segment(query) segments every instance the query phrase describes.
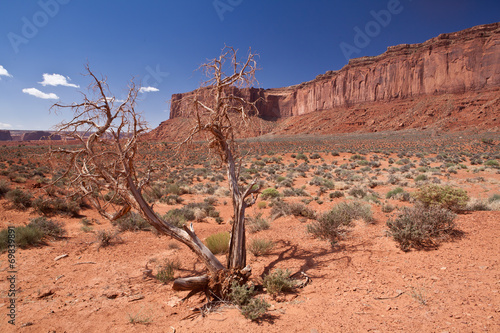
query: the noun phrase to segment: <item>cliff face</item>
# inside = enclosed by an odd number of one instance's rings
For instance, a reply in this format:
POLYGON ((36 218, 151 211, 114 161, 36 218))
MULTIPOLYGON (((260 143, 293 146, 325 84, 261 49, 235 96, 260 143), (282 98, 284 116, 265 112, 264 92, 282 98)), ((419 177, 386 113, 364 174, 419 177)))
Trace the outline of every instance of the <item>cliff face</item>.
POLYGON ((43 140, 61 140, 61 136, 59 135, 53 135, 49 132, 41 131, 35 131, 33 132, 28 132, 23 134, 21 140, 24 141, 29 141, 34 140, 32 141, 43 140))
POLYGON ((12 137, 10 131, 8 130, 0 130, 0 141, 12 141, 12 137))
MULTIPOLYGON (((256 105, 262 118, 280 118, 301 115, 316 111, 328 110, 339 107, 348 107, 362 103, 391 101, 397 99, 403 99, 425 95, 435 95, 488 89, 500 86, 500 22, 476 27, 453 33, 444 34, 420 44, 407 44, 391 47, 384 53, 378 56, 353 59, 341 70, 328 72, 311 81, 294 86, 272 89, 232 89, 235 94, 253 101, 262 98, 256 105)), ((172 98, 170 118, 182 117, 184 111, 190 108, 192 98, 196 95, 204 98, 203 89, 181 94, 174 94, 172 98)))

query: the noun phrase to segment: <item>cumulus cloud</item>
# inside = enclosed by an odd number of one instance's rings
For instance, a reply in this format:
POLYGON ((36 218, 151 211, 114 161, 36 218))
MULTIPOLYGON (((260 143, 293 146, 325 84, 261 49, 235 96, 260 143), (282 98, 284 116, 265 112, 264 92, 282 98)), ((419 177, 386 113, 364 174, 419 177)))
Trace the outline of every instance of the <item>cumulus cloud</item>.
POLYGON ((52 93, 45 93, 35 88, 26 88, 22 90, 22 92, 42 99, 59 99, 59 98, 56 94, 52 93))
POLYGON ((59 74, 50 74, 44 73, 43 76, 43 82, 38 82, 44 86, 50 85, 51 86, 56 86, 60 85, 63 86, 79 88, 79 85, 72 84, 67 81, 71 79, 69 78, 59 74))
POLYGON ((6 69, 1 65, 0 66, 0 80, 2 75, 3 76, 12 77, 12 75, 10 75, 6 69))
POLYGON ((147 87, 141 87, 139 91, 140 93, 153 92, 157 92, 160 90, 154 87, 149 86, 147 87))
POLYGON ((11 124, 3 123, 0 122, 0 128, 4 129, 8 129, 12 128, 12 125, 11 124))

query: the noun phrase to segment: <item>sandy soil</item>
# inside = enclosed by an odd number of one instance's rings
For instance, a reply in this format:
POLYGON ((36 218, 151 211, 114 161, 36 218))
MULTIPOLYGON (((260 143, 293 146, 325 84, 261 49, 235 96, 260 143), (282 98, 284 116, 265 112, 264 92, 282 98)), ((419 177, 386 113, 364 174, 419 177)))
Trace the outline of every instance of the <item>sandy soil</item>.
MULTIPOLYGON (((170 284, 163 284, 143 273, 146 267, 154 270, 164 258, 178 258, 182 265, 176 276, 189 276, 201 274, 205 268, 186 247, 165 236, 157 236, 150 232, 125 232, 120 234, 121 241, 103 249, 97 246, 95 233, 99 230, 109 230, 113 227, 90 209, 81 214, 99 221, 90 233, 82 231, 80 219, 59 217, 68 231, 68 237, 41 247, 17 250, 17 314, 15 331, 6 321, 8 281, 3 277, 8 275, 7 253, 1 254, 0 311, 0 332, 198 332, 500 332, 500 245, 499 211, 472 212, 458 215, 456 219, 457 227, 465 234, 459 239, 444 243, 436 250, 402 252, 393 240, 387 236, 385 223, 390 215, 382 212, 380 206, 372 205, 375 223, 369 225, 359 220, 345 239, 333 248, 326 242, 312 238, 306 231, 307 220, 290 217, 282 217, 271 222, 270 229, 247 235, 249 239, 262 238, 274 240, 275 246, 269 255, 258 257, 249 254, 248 262, 253 268, 252 280, 259 285, 264 275, 275 268, 288 269, 293 273, 302 271, 311 278, 311 283, 299 290, 274 299, 262 292, 257 295, 273 305, 267 315, 257 323, 245 319, 233 305, 222 306, 202 317, 194 310, 202 305, 205 297, 195 296, 181 303, 187 292, 173 292, 170 284)), ((466 189, 472 198, 486 198, 500 191, 500 175, 492 168, 473 174, 462 170, 448 179, 442 176, 444 182, 466 189), (466 180, 482 176, 485 181, 474 183, 466 180)), ((0 227, 26 224, 33 214, 6 209, 0 199, 0 227)), ((210 217, 204 222, 194 222, 194 228, 201 239, 231 227, 226 223, 219 225, 210 217)), ((343 199, 327 200, 321 205, 314 201, 308 206, 318 211, 325 211, 343 199)), ((217 209, 226 222, 230 219, 231 208, 220 200, 217 209)), ((335 160, 344 163, 351 154, 342 154, 337 157, 325 156, 325 163, 335 160)), ((259 209, 255 206, 247 211, 248 216, 261 212, 267 217, 270 208, 259 209)), ((373 189, 384 198, 391 185, 382 185, 373 189)), ((157 204, 155 209, 163 213, 175 206, 157 204)), ((199 201, 195 195, 185 195, 185 203, 199 201)), ((306 189, 314 196, 315 186, 306 189)), ((285 166, 291 159, 289 153, 285 158, 285 166)), ((400 206, 406 203, 389 201, 400 206)), ((388 167, 384 160, 381 168, 388 167)))

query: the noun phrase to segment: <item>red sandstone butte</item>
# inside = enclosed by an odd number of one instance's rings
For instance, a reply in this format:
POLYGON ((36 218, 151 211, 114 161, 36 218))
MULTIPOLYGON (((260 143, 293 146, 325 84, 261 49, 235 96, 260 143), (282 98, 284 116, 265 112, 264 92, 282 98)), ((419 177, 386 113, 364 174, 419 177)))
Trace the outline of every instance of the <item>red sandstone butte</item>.
MULTIPOLYGON (((348 64, 338 71, 330 71, 308 82, 288 87, 267 89, 253 88, 240 89, 232 88, 232 93, 256 102, 260 117, 264 119, 277 119, 305 115, 316 112, 330 112, 332 116, 346 120, 332 127, 330 132, 359 130, 373 131, 379 129, 368 119, 358 121, 348 115, 363 105, 385 105, 386 112, 380 107, 375 108, 380 114, 372 113, 374 118, 399 116, 398 112, 389 112, 396 104, 405 106, 411 109, 415 107, 411 102, 435 100, 437 104, 444 101, 436 96, 469 94, 473 100, 460 98, 441 114, 442 106, 431 104, 427 106, 439 112, 434 119, 439 119, 450 115, 452 109, 462 110, 471 104, 480 107, 495 105, 485 125, 498 129, 498 95, 500 84, 500 22, 474 27, 457 32, 442 34, 421 44, 405 44, 389 47, 385 53, 377 56, 351 59, 348 64), (482 91, 489 92, 487 98, 469 93, 482 91), (355 127, 341 127, 352 123, 355 127)), ((190 108, 195 95, 202 99, 207 98, 205 89, 201 88, 191 92, 172 95, 170 118, 167 122, 183 117, 190 108)), ((173 139, 172 134, 165 133, 160 127, 168 125, 164 122, 151 133, 151 138, 173 139)), ((401 121, 382 129, 392 130, 400 129, 415 121, 402 119, 401 121)), ((283 119, 277 123, 273 133, 285 134, 283 119)), ((428 126, 434 124, 431 120, 422 122, 419 126, 428 126)), ((458 129, 467 125, 459 124, 450 128, 458 129)), ((295 121, 289 119, 288 127, 295 121)), ((315 128, 310 128, 305 132, 311 132, 315 128)))

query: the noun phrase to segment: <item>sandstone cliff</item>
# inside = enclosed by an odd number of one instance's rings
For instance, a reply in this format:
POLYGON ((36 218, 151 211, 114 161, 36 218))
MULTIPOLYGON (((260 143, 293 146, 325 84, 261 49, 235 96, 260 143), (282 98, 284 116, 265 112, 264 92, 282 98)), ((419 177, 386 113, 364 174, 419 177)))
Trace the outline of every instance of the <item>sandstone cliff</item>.
MULTIPOLYGON (((265 118, 279 118, 300 115, 312 112, 368 102, 383 101, 433 94, 456 93, 500 86, 500 22, 476 27, 453 33, 444 34, 420 44, 405 44, 391 47, 384 53, 378 56, 353 59, 341 70, 328 72, 311 81, 290 87, 269 89, 260 89, 252 88, 232 91, 252 101, 262 98, 257 104, 260 115, 265 118)), ((203 95, 203 91, 198 90, 193 92, 172 95, 170 118, 180 117, 185 110, 189 109, 192 97, 197 93, 203 95)))
MULTIPOLYGON (((251 88, 243 89, 231 88, 231 93, 256 102, 260 118, 257 131, 246 132, 246 128, 239 129, 241 136, 253 136, 265 133, 286 134, 311 133, 329 133, 363 131, 398 130, 404 128, 434 127, 441 130, 500 130, 499 102, 500 90, 500 22, 478 26, 454 33, 444 34, 420 44, 407 44, 390 47, 386 52, 378 56, 353 59, 340 70, 327 72, 311 81, 290 87, 267 89, 251 88)), ((208 99, 205 89, 200 89, 187 93, 172 95, 170 118, 150 133, 149 138, 159 140, 178 140, 186 136, 189 122, 185 117, 191 107, 193 98, 208 99)))
POLYGON ((24 141, 28 141, 35 140, 33 141, 40 140, 61 140, 61 136, 59 135, 53 135, 52 136, 50 132, 40 131, 36 131, 32 132, 28 132, 23 134, 21 140, 24 141))
POLYGON ((8 130, 0 130, 0 141, 12 141, 12 137, 10 131, 8 130))

